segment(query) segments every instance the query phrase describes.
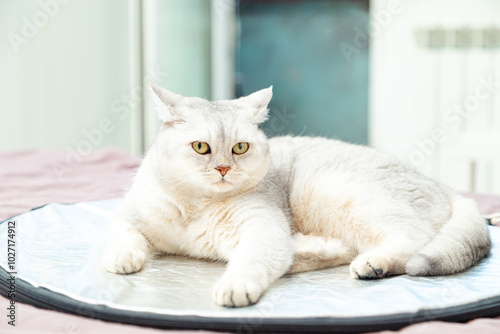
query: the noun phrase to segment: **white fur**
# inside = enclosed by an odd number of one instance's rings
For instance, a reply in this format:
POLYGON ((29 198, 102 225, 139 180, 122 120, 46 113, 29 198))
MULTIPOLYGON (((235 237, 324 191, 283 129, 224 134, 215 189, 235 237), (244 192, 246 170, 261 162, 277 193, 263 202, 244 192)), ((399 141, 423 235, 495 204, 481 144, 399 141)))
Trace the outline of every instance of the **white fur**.
POLYGON ((244 306, 257 302, 270 284, 288 271, 296 272, 350 263, 353 278, 377 278, 392 274, 445 274, 463 270, 485 255, 489 249, 489 236, 473 205, 465 205, 461 198, 388 155, 368 148, 322 138, 282 137, 268 140, 257 125, 267 119, 267 105, 272 95, 272 87, 236 100, 211 102, 198 98, 187 98, 158 87, 152 87, 158 99, 158 111, 162 123, 158 137, 143 161, 119 213, 104 255, 104 266, 113 273, 132 273, 141 269, 148 255, 157 252, 228 261, 227 271, 214 288, 214 301, 221 306, 244 306), (198 140, 210 144, 211 154, 197 154, 190 145, 198 140), (238 142, 249 142, 249 150, 241 155, 232 154, 231 148, 238 142), (219 165, 231 168, 224 177, 216 169, 219 165), (461 242, 478 251, 473 254, 459 247, 461 242), (460 261, 447 261, 450 251, 459 257, 460 261), (439 261, 444 264, 437 269, 432 261, 439 261), (442 244, 431 242, 440 238, 442 244))

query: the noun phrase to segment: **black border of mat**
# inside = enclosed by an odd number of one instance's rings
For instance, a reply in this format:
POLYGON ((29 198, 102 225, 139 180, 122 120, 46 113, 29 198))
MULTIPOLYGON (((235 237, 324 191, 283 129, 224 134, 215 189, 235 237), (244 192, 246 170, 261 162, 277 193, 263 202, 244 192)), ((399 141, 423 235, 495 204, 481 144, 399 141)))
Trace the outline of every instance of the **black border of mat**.
MULTIPOLYGON (((190 329, 224 331, 232 331, 242 333, 275 332, 297 333, 302 332, 343 332, 348 333, 399 329, 411 324, 433 320, 460 322, 465 322, 480 317, 492 317, 500 315, 500 295, 468 304, 452 307, 436 309, 424 309, 414 313, 402 313, 390 315, 363 317, 319 317, 297 318, 226 318, 191 316, 166 315, 147 312, 139 312, 116 309, 103 305, 97 305, 85 303, 43 287, 36 287, 22 279, 16 277, 16 302, 26 303, 40 308, 58 311, 106 321, 166 329, 190 329)), ((9 286, 7 280, 11 277, 5 269, 0 267, 0 294, 8 299, 9 286)), ((16 216, 1 223, 15 220, 16 216)), ((31 211, 45 207, 41 206, 33 209, 31 211)))

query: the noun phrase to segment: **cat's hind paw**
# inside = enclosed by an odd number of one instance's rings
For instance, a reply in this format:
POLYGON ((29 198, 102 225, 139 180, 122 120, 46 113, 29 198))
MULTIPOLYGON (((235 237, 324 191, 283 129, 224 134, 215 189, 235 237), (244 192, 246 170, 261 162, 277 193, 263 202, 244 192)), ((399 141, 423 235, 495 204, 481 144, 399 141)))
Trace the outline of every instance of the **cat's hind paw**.
POLYGON ((391 264, 389 260, 383 257, 377 256, 371 256, 368 254, 362 254, 353 261, 350 266, 350 273, 352 278, 359 279, 375 279, 382 278, 390 274, 391 264))
POLYGON ((105 269, 112 273, 122 274, 126 274, 138 272, 142 268, 144 264, 146 259, 146 255, 143 251, 134 249, 121 248, 119 249, 107 249, 104 254, 103 261, 103 265, 105 269))
POLYGON ((214 301, 218 306, 233 307, 242 307, 254 304, 258 301, 264 291, 259 284, 249 279, 233 278, 235 279, 227 278, 222 278, 215 286, 213 295, 214 301))

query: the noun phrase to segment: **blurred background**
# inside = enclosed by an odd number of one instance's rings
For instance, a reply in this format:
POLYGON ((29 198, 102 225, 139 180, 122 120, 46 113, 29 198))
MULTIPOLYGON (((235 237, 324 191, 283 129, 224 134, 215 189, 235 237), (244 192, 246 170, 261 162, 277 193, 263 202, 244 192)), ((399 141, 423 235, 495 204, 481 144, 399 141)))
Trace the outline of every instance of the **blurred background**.
POLYGON ((392 153, 426 174, 458 190, 500 194, 500 14, 500 2, 495 0, 462 1, 442 0, 320 0, 316 1, 276 0, 0 0, 0 150, 56 149, 83 156, 102 147, 113 146, 135 154, 143 154, 156 136, 158 124, 148 83, 156 83, 181 94, 215 100, 235 98, 272 85, 275 93, 270 105, 271 119, 262 126, 269 136, 292 134, 325 136, 359 144, 366 144, 392 153))

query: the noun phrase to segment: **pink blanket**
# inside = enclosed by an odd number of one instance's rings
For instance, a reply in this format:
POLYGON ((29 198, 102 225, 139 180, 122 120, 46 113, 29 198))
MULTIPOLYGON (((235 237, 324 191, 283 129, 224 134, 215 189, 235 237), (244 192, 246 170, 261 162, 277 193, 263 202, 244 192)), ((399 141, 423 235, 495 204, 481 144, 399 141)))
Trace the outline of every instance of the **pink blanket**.
MULTIPOLYGON (((118 150, 109 148, 94 152, 85 157, 79 158, 60 151, 32 151, 0 152, 0 221, 45 204, 54 202, 67 203, 121 197, 142 158, 118 150)), ((163 331, 127 325, 108 323, 102 321, 35 308, 31 306, 18 303, 17 324, 15 328, 8 325, 5 319, 0 322, 0 333, 30 334, 35 333, 118 333, 122 334, 137 333, 159 333, 163 331)), ((400 331, 406 334, 415 333, 440 333, 447 331, 458 333, 498 333, 500 326, 500 319, 478 319, 467 324, 460 324, 437 322, 427 322, 406 327, 400 331)), ((500 196, 468 194, 466 195, 476 199, 483 214, 500 213, 500 196)), ((6 298, 0 297, 0 304, 5 306, 9 303, 6 298)), ((176 331, 165 331, 171 333, 176 333, 176 331)))

